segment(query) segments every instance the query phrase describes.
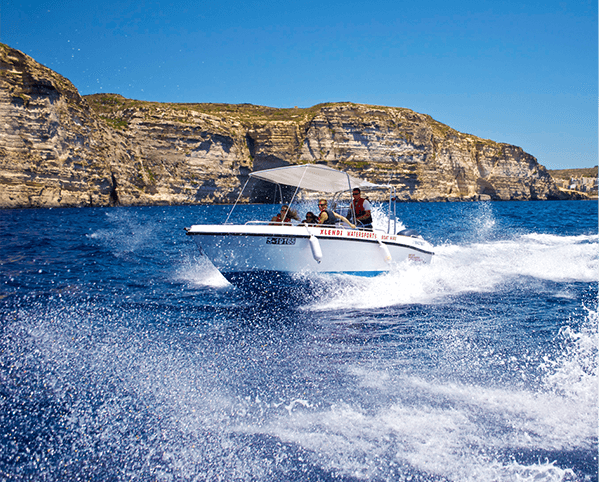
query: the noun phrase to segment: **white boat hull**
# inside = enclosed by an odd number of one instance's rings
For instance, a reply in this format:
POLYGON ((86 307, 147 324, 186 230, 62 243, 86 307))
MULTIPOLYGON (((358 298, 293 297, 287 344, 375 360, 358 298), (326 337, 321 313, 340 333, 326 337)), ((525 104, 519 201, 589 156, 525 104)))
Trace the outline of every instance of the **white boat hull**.
POLYGON ((393 264, 408 260, 429 263, 433 255, 432 246, 421 238, 397 235, 389 235, 379 232, 346 229, 341 227, 299 226, 231 225, 195 225, 188 229, 187 234, 193 236, 200 249, 223 274, 230 273, 256 271, 274 271, 287 273, 300 272, 337 272, 361 274, 375 274, 388 271, 393 264))

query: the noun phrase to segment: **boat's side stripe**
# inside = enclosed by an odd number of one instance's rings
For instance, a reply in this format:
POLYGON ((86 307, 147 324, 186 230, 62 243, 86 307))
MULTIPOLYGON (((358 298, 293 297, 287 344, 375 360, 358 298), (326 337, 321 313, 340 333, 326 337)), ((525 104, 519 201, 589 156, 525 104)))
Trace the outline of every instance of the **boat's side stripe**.
MULTIPOLYGON (((277 237, 290 238, 309 238, 309 235, 290 235, 255 233, 248 233, 214 232, 206 233, 192 232, 188 231, 186 235, 197 236, 240 236, 244 237, 253 236, 269 238, 277 237)), ((362 242, 378 244, 378 240, 374 239, 346 238, 348 237, 334 236, 329 235, 318 239, 325 240, 332 239, 342 241, 362 242)), ((434 252, 423 249, 412 245, 402 244, 396 242, 382 241, 384 243, 394 246, 403 247, 427 254, 434 255, 434 252)))

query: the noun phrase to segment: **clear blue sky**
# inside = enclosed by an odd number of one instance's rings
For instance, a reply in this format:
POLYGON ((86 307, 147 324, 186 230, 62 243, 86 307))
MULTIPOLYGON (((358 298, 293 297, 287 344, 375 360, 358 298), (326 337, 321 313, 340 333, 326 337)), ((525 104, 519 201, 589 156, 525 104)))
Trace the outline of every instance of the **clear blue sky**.
POLYGON ((501 142, 518 145, 550 169, 595 166, 598 160, 598 50, 597 1, 434 0, 402 1, 307 0, 297 1, 214 0, 198 1, 98 1, 66 0, 61 2, 0 0, 0 41, 27 54, 72 81, 82 94, 111 92, 135 99, 164 102, 208 102, 247 103, 279 107, 308 107, 322 102, 341 101, 402 107, 424 113, 460 131, 501 142))

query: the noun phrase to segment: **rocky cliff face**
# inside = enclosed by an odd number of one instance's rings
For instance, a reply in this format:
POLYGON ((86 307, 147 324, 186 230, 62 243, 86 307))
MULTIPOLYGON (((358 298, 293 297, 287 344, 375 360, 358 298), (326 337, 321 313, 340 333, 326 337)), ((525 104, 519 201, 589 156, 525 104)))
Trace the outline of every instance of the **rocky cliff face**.
MULTIPOLYGON (((250 171, 297 163, 316 162, 342 169, 371 181, 395 185, 400 199, 408 201, 557 199, 563 196, 544 167, 522 149, 460 133, 424 115, 407 109, 342 103, 318 105, 307 109, 278 109, 249 105, 201 104, 170 104, 135 101, 112 94, 81 97, 69 81, 20 52, 0 43, 0 207, 35 207, 176 204, 234 201, 250 171)), ((260 191, 254 191, 253 200, 260 200, 260 191)))

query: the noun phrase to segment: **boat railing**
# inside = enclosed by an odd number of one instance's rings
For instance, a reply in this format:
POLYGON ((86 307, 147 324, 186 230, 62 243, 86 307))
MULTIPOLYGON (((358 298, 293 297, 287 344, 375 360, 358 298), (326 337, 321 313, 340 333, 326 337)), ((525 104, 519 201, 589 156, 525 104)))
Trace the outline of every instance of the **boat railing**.
POLYGON ((364 231, 375 232, 382 234, 388 234, 384 229, 376 228, 365 228, 356 226, 354 229, 341 222, 337 223, 334 225, 327 225, 293 222, 295 223, 284 223, 260 220, 251 220, 244 223, 246 225, 264 225, 281 226, 301 227, 305 226, 312 227, 319 227, 323 228, 332 227, 350 230, 364 231))
POLYGON ((304 226, 306 225, 311 226, 315 226, 318 224, 312 224, 297 222, 297 221, 289 223, 289 222, 284 223, 280 222, 267 221, 261 220, 253 220, 245 222, 245 225, 267 225, 278 226, 282 225, 287 226, 304 226))
POLYGON ((248 221, 244 224, 247 225, 267 225, 271 222, 270 221, 258 220, 254 220, 252 221, 248 221))
MULTIPOLYGON (((286 223, 269 221, 259 220, 251 220, 244 223, 246 225, 263 225, 282 226, 280 225, 287 226, 320 226, 317 224, 296 222, 286 223)), ((343 225, 342 223, 338 223, 334 226, 339 227, 343 225)))

